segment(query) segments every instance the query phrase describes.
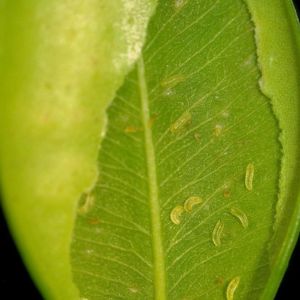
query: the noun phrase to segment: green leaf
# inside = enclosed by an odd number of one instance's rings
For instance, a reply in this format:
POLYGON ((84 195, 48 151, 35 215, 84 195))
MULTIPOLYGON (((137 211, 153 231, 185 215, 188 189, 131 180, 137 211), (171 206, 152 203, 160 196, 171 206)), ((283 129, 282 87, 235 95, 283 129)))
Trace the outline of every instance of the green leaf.
POLYGON ((35 280, 45 296, 50 299, 76 299, 78 293, 72 282, 70 260, 70 244, 76 204, 82 192, 93 184, 96 176, 96 161, 99 144, 99 137, 105 126, 105 110, 128 71, 139 56, 144 39, 146 26, 153 9, 155 1, 151 0, 114 1, 92 0, 62 0, 42 1, 36 0, 14 1, 0 1, 0 36, 1 40, 0 61, 0 78, 1 82, 0 101, 0 160, 1 183, 4 196, 3 206, 8 220, 23 257, 35 280))
MULTIPOLYGON (((275 40, 260 40, 270 28, 263 18, 269 11, 261 13, 260 8, 268 8, 254 1, 248 1, 249 8, 243 1, 160 1, 148 29, 147 41, 135 69, 131 72, 108 110, 108 123, 106 135, 102 142, 98 160, 99 175, 95 186, 80 199, 71 252, 74 279, 82 297, 89 299, 228 299, 268 299, 274 295, 298 232, 299 205, 296 201, 299 188, 289 186, 300 166, 291 169, 286 162, 292 163, 299 156, 289 151, 298 139, 299 125, 299 105, 296 101, 299 91, 295 84, 289 94, 293 107, 283 122, 282 113, 286 111, 281 96, 285 82, 278 82, 279 69, 272 67, 272 56, 266 61, 269 47, 275 40), (289 134, 287 130, 296 124, 296 133, 289 134), (287 248, 285 224, 289 229, 287 248), (293 214, 291 224, 285 221, 293 214), (280 271, 275 270, 280 264, 280 271)), ((287 16, 283 6, 274 1, 274 15, 287 16)), ((289 53, 292 34, 285 40, 282 33, 278 38, 287 42, 287 53, 294 59, 297 52, 289 53)), ((298 60, 296 70, 291 76, 291 86, 299 75, 298 60)), ((292 66, 290 60, 280 63, 285 71, 292 66)), ((278 63, 277 53, 284 54, 277 46, 272 50, 278 63)), ((285 28, 291 30, 284 20, 285 28)))
POLYGON ((300 45, 300 29, 295 10, 291 1, 272 0, 272 11, 270 15, 270 6, 262 1, 252 0, 247 0, 256 28, 256 36, 260 67, 263 75, 260 85, 264 93, 272 99, 273 108, 279 121, 281 131, 280 136, 283 152, 281 166, 279 188, 280 193, 276 209, 276 221, 274 225, 274 234, 271 249, 272 272, 263 295, 264 299, 273 299, 281 279, 287 267, 289 258, 299 235, 300 223, 300 190, 298 176, 300 169, 300 151, 299 147, 300 127, 300 92, 299 88, 300 76, 300 63, 299 59, 300 45), (281 20, 275 24, 274 20, 281 20))

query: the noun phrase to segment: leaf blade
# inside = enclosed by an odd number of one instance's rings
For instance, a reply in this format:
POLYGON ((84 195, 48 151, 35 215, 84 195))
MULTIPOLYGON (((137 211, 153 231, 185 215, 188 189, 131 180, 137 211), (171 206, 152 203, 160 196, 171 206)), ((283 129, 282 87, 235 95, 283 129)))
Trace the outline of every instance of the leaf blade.
POLYGON ((94 0, 82 1, 56 0, 45 2, 29 0, 27 1, 1 1, 1 42, 0 65, 1 69, 0 130, 1 143, 0 156, 1 184, 4 196, 3 203, 5 214, 25 262, 33 277, 45 296, 57 299, 78 299, 78 292, 72 281, 70 261, 70 244, 73 227, 75 206, 82 192, 94 182, 97 172, 95 165, 99 144, 99 133, 105 131, 105 109, 114 96, 115 91, 121 84, 125 76, 138 56, 144 41, 146 25, 155 5, 154 0, 130 1, 119 0, 111 2, 94 0))
POLYGON ((283 2, 277 1, 272 1, 272 13, 270 13, 269 8, 262 3, 250 0, 246 1, 252 16, 256 29, 257 42, 259 64, 262 72, 263 80, 261 88, 272 100, 272 104, 280 125, 281 131, 280 139, 283 147, 283 156, 281 164, 280 185, 280 193, 277 207, 275 231, 272 243, 273 255, 272 253, 273 269, 274 269, 264 292, 263 299, 268 299, 274 297, 284 273, 287 267, 292 251, 296 244, 300 229, 300 202, 299 197, 300 193, 297 179, 297 173, 300 167, 296 162, 299 161, 299 149, 297 141, 299 138, 299 114, 300 110, 299 105, 299 91, 298 84, 300 76, 299 71, 299 54, 300 49, 299 32, 299 23, 295 9, 290 1, 283 2), (270 21, 276 19, 281 20, 277 27, 270 26, 270 21), (270 63, 269 58, 271 58, 279 64, 270 63))
MULTIPOLYGON (((269 101, 258 88, 259 72, 257 65, 253 28, 248 11, 243 2, 222 3, 218 1, 188 2, 178 10, 174 9, 174 1, 160 3, 148 30, 148 39, 143 52, 149 96, 149 105, 152 135, 155 153, 163 240, 167 298, 174 299, 213 299, 222 299, 228 288, 235 297, 248 299, 259 298, 270 273, 269 255, 268 248, 273 230, 279 171, 280 147, 278 140, 279 131, 269 101), (183 214, 174 225, 169 215, 176 205, 182 205, 190 197, 204 197, 204 203, 189 214, 183 214), (250 175, 251 188, 246 189, 245 184, 246 171, 249 164, 255 167, 254 177, 250 175), (236 208, 240 223, 230 213, 232 207, 236 208), (236 278, 240 279, 234 286, 230 284, 236 278), (263 284, 256 286, 257 281, 263 284)), ((90 234, 95 241, 122 243, 125 236, 129 241, 128 248, 137 252, 148 262, 155 264, 151 246, 152 227, 149 206, 147 211, 147 193, 140 199, 136 191, 148 191, 147 185, 149 180, 146 161, 144 131, 150 125, 130 110, 130 106, 143 113, 139 89, 138 70, 134 70, 128 77, 108 112, 109 119, 108 132, 99 155, 99 178, 96 189, 91 191, 99 201, 86 216, 81 216, 76 222, 72 253, 75 280, 84 296, 96 299, 96 291, 126 299, 153 298, 156 286, 153 272, 132 258, 113 253, 108 254, 127 262, 152 280, 152 284, 127 270, 97 260, 97 252, 106 253, 104 248, 95 249, 88 243, 79 242, 83 234, 90 234), (122 279, 122 288, 110 287, 105 280, 95 280, 101 274, 122 279), (92 228, 88 223, 89 217, 99 217, 99 224, 92 228), (92 269, 95 276, 82 276, 88 269, 92 269), (112 219, 107 213, 118 212, 119 218, 112 219), (138 228, 150 233, 150 237, 136 232, 138 228)))

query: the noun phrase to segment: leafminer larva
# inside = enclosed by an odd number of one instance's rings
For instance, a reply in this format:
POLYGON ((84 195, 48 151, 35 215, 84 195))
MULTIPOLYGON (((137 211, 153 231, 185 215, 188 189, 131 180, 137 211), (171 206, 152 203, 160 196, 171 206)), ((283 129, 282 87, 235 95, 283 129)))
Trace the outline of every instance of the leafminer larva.
POLYGON ((187 212, 191 212, 194 206, 198 204, 201 204, 203 201, 203 199, 199 197, 195 196, 192 196, 190 197, 185 201, 184 206, 184 210, 187 212))
POLYGON ((247 166, 245 176, 245 186, 247 190, 252 191, 253 187, 254 170, 254 165, 253 163, 249 163, 247 166))
POLYGON ((233 300, 234 298, 234 294, 238 286, 240 281, 240 277, 238 276, 236 277, 234 277, 229 283, 227 287, 226 294, 226 296, 227 300, 233 300))
POLYGON ((175 134, 180 132, 184 127, 191 123, 192 117, 190 113, 188 112, 184 112, 170 127, 170 131, 175 134))
POLYGON ((129 291, 135 294, 138 293, 138 289, 135 287, 131 287, 130 286, 129 291))
POLYGON ((220 220, 219 219, 215 226, 213 230, 212 236, 212 240, 215 246, 220 246, 221 244, 221 237, 224 227, 224 223, 220 220))
POLYGON ((174 6, 176 10, 178 10, 182 8, 183 6, 187 4, 188 0, 175 0, 174 2, 174 6))
POLYGON ((83 204, 79 207, 79 210, 78 208, 80 214, 84 214, 90 211, 90 210, 94 204, 95 199, 93 195, 89 194, 86 194, 86 195, 83 200, 83 204))
POLYGON ((219 124, 216 124, 213 131, 214 135, 217 137, 221 135, 223 128, 223 126, 219 124))
POLYGON ((174 87, 181 82, 182 82, 186 79, 185 78, 183 75, 179 74, 178 75, 174 75, 164 79, 161 82, 161 86, 165 88, 169 89, 174 87))
POLYGON ((183 206, 179 205, 178 205, 174 208, 173 208, 170 214, 170 218, 173 223, 177 225, 180 224, 181 220, 180 219, 181 216, 184 211, 184 210, 183 206))
POLYGON ((240 221, 241 225, 245 228, 249 227, 248 226, 248 219, 246 215, 243 211, 238 208, 234 207, 233 206, 230 210, 230 213, 240 221))
POLYGON ((200 133, 196 132, 195 134, 194 132, 194 137, 197 142, 200 142, 201 138, 201 137, 200 133))

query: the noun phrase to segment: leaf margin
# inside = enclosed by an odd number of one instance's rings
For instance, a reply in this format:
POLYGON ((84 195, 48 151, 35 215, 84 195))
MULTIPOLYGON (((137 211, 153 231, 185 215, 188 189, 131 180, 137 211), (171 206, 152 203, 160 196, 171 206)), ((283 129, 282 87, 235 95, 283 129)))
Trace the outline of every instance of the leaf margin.
POLYGON ((300 27, 295 9, 291 0, 282 1, 276 0, 265 2, 257 0, 244 0, 248 8, 254 24, 258 61, 261 73, 260 90, 270 99, 275 115, 278 119, 281 132, 280 140, 283 148, 279 187, 279 199, 277 203, 273 239, 270 243, 271 260, 273 264, 273 270, 262 295, 261 299, 273 299, 277 291, 288 265, 289 260, 298 238, 300 229, 300 188, 297 181, 297 175, 300 171, 300 151, 299 147, 300 127, 300 91, 298 83, 300 82, 300 62, 299 58, 300 48, 300 27), (276 60, 275 66, 270 61, 270 56, 276 60), (274 20, 279 23, 275 26, 274 20), (281 100, 286 99, 288 104, 281 100))

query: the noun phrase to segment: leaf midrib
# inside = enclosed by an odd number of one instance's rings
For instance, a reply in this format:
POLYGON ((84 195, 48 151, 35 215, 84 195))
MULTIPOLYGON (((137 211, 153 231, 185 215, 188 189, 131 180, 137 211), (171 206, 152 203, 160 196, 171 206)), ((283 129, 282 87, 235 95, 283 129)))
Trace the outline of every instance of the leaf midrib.
POLYGON ((154 146, 153 142, 150 118, 149 107, 148 89, 145 75, 145 71, 143 58, 142 55, 138 62, 138 81, 141 100, 142 116, 141 114, 144 130, 145 147, 147 171, 148 176, 149 196, 150 215, 153 258, 153 276, 155 299, 164 300, 166 299, 166 289, 165 268, 164 253, 162 239, 162 235, 160 215, 160 206, 158 194, 158 190, 156 166, 156 162, 154 146))

